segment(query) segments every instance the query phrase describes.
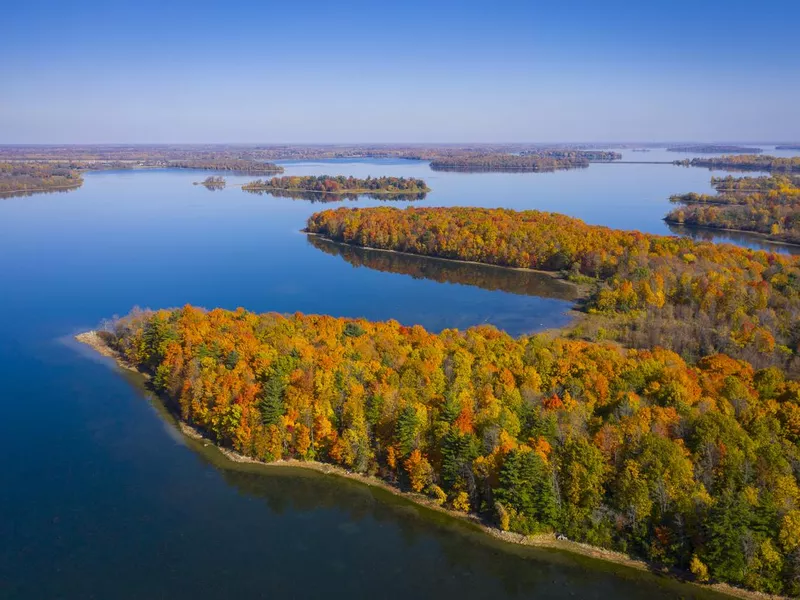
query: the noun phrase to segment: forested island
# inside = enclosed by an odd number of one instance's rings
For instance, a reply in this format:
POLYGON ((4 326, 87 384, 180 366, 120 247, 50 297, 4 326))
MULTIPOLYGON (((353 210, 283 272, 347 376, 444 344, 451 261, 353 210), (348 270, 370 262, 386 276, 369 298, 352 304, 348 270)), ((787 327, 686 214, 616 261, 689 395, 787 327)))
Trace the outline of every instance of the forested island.
POLYGON ((224 177, 220 176, 209 176, 201 182, 195 182, 195 185, 202 185, 208 189, 213 191, 218 190, 224 189, 226 186, 226 181, 224 177))
POLYGON ((360 246, 504 266, 560 272, 570 279, 593 286, 581 307, 588 314, 577 322, 571 334, 591 340, 611 339, 630 347, 645 348, 662 345, 692 361, 719 351, 748 361, 757 367, 778 366, 800 376, 800 328, 795 327, 800 315, 800 258, 732 246, 591 226, 579 220, 554 213, 474 208, 410 208, 403 210, 382 207, 363 209, 335 209, 311 215, 306 230, 333 240, 360 246))
POLYGON ((399 177, 368 177, 364 179, 347 176, 340 176, 321 175, 317 176, 290 176, 276 177, 266 180, 257 180, 243 185, 242 189, 249 192, 265 192, 290 195, 298 194, 302 197, 309 194, 312 199, 317 195, 330 196, 341 200, 341 196, 356 197, 360 195, 381 196, 396 196, 408 199, 422 199, 430 190, 424 180, 420 179, 399 177))
POLYGON ((664 219, 670 223, 697 227, 726 229, 756 232, 776 241, 800 244, 800 176, 774 175, 769 177, 712 178, 712 186, 718 191, 716 195, 690 193, 674 196, 669 200, 684 205, 671 211, 664 219))
POLYGON ((242 159, 213 159, 211 160, 196 160, 168 161, 163 166, 168 168, 191 169, 205 170, 228 171, 242 173, 282 173, 285 169, 278 165, 272 163, 246 160, 242 159))
POLYGON ((523 156, 535 156, 547 158, 572 159, 585 159, 591 161, 608 161, 619 160, 623 157, 620 153, 611 151, 558 149, 554 150, 526 150, 519 153, 523 156))
POLYGON ((685 146, 668 147, 667 151, 673 152, 690 153, 729 153, 733 154, 737 153, 746 154, 758 154, 763 152, 763 149, 756 147, 748 147, 729 145, 689 145, 685 146))
POLYGON ((800 150, 800 144, 797 144, 793 145, 779 145, 774 148, 777 150, 800 150))
POLYGON ((800 172, 800 157, 777 157, 766 155, 725 155, 727 156, 688 159, 680 161, 673 161, 674 165, 740 171, 773 171, 800 172))
POLYGON ((0 196, 16 196, 50 192, 64 191, 80 187, 83 183, 83 178, 79 169, 75 165, 60 163, 6 162, 0 162, 0 196))
POLYGON ((557 158, 538 155, 482 154, 480 155, 469 155, 438 158, 431 161, 430 166, 431 170, 474 172, 550 172, 558 170, 581 168, 586 168, 590 164, 588 159, 576 157, 572 158, 557 158))
POLYGON ((265 314, 186 307, 174 310, 136 311, 108 326, 99 337, 129 365, 151 376, 152 385, 187 423, 220 445, 252 459, 268 462, 285 459, 331 463, 353 472, 379 477, 402 490, 423 495, 456 511, 472 512, 501 530, 527 534, 560 532, 572 539, 642 557, 655 565, 689 572, 698 582, 721 581, 772 593, 800 594, 800 493, 793 465, 800 463, 800 384, 775 367, 761 369, 718 353, 691 364, 667 349, 625 350, 618 345, 539 335, 514 338, 489 326, 433 334, 420 327, 319 316, 265 314))

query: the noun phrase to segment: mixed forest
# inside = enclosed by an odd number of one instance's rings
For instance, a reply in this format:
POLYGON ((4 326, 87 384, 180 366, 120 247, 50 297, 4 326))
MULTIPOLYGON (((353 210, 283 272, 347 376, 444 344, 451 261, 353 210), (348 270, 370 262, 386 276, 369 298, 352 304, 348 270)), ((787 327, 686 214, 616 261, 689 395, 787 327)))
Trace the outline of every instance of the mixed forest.
POLYGON ((667 349, 626 350, 614 343, 597 343, 542 335, 513 338, 489 326, 432 333, 422 328, 320 316, 261 314, 187 308, 134 313, 113 323, 103 336, 126 360, 151 376, 154 387, 172 402, 182 419, 234 451, 265 461, 292 458, 333 463, 359 473, 371 474, 457 510, 475 512, 504 530, 528 534, 558 531, 574 539, 644 557, 652 563, 689 572, 699 581, 723 581, 761 591, 800 594, 800 491, 797 478, 800 465, 800 385, 775 367, 761 368, 722 354, 711 354, 691 364, 667 349))
POLYGON ((683 205, 671 211, 665 218, 667 222, 695 227, 716 228, 757 232, 777 241, 800 243, 800 175, 774 175, 768 177, 712 178, 711 184, 717 191, 716 195, 691 193, 672 196, 669 200, 683 205))
POLYGON ((479 154, 436 158, 430 162, 431 170, 475 172, 489 172, 493 171, 506 172, 547 172, 568 169, 589 167, 589 159, 580 157, 558 158, 536 154, 526 155, 498 154, 479 154))
POLYGON ((717 157, 687 159, 680 161, 674 161, 674 164, 681 166, 702 167, 710 169, 718 169, 736 171, 800 172, 800 157, 777 157, 765 155, 749 155, 729 155, 717 157))
POLYGON ((689 145, 687 146, 676 146, 667 148, 667 151, 685 153, 729 153, 733 154, 737 153, 746 154, 758 154, 763 152, 762 148, 752 147, 748 147, 728 145, 689 145))
POLYGON ((0 162, 0 195, 24 195, 35 193, 66 190, 81 187, 83 180, 80 170, 77 166, 66 163, 16 162, 0 162))
POLYGON ((659 345, 675 351, 691 362, 720 351, 760 367, 775 365, 796 374, 800 371, 800 325, 800 258, 737 247, 588 225, 577 219, 554 213, 475 208, 409 208, 404 210, 382 207, 363 209, 337 209, 314 214, 308 219, 307 230, 335 241, 367 247, 510 267, 558 272, 591 288, 582 306, 588 316, 575 324, 572 335, 594 340, 611 339, 630 347, 649 348, 659 345))

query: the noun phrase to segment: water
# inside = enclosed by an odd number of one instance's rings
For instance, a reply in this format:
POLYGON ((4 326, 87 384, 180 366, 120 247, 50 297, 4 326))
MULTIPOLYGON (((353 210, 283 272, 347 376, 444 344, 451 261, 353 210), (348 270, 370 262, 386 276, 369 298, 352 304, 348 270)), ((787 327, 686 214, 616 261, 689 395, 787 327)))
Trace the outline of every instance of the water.
MULTIPOLYGON (((306 312, 395 320, 437 329, 489 322, 516 334, 565 324, 575 291, 544 276, 338 247, 299 233, 309 213, 334 205, 248 194, 234 187, 216 193, 191 184, 207 174, 179 171, 90 173, 83 188, 69 193, 0 200, 0 377, 3 381, 0 424, 0 598, 111 598, 348 597, 410 597, 665 598, 698 595, 695 589, 674 581, 557 552, 518 548, 487 539, 472 529, 370 488, 320 475, 277 469, 234 468, 212 449, 184 439, 136 381, 70 339, 72 335, 135 306, 168 307, 186 303, 261 311, 306 312)), ((708 191, 709 171, 660 165, 592 165, 589 169, 548 174, 466 174, 429 172, 425 164, 408 161, 287 162, 287 173, 421 176, 434 191, 416 205, 475 205, 554 210, 606 225, 668 234, 662 219, 670 192, 708 191)), ((229 177, 229 183, 248 181, 247 177, 229 177)), ((380 205, 379 200, 345 204, 380 205)))

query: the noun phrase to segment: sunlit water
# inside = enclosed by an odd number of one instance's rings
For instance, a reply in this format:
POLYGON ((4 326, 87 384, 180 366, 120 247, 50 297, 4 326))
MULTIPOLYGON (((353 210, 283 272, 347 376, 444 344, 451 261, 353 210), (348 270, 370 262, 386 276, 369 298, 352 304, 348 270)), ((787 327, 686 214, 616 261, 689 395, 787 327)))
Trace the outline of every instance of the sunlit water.
MULTIPOLYGON (((136 382, 72 341, 71 336, 133 306, 168 307, 188 303, 258 311, 311 312, 418 323, 435 330, 489 322, 516 334, 564 325, 575 292, 550 278, 501 270, 342 248, 310 239, 300 232, 309 213, 336 205, 247 194, 234 186, 214 193, 193 184, 208 173, 177 171, 91 173, 77 192, 0 200, 0 376, 2 380, 0 431, 0 598, 57 598, 406 597, 666 598, 697 593, 685 585, 559 553, 511 548, 383 493, 336 479, 290 471, 236 470, 209 448, 183 439, 136 382)), ((418 206, 467 205, 552 210, 608 226, 670 233, 662 220, 671 193, 709 190, 709 171, 662 165, 594 165, 584 170, 542 174, 469 174, 430 172, 425 163, 409 161, 331 161, 286 163, 287 173, 422 176, 433 190, 418 206)), ((369 199, 344 205, 372 206, 384 203, 369 199)), ((246 177, 228 177, 229 185, 250 180, 246 177)), ((743 235, 737 243, 763 244, 743 235)))

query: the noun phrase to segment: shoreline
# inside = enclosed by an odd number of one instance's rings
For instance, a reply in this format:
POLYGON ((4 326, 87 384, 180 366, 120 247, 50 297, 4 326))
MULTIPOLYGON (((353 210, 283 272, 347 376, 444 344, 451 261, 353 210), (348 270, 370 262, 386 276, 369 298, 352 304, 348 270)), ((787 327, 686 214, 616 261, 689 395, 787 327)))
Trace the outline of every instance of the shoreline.
POLYGON ((800 248, 800 242, 789 242, 772 239, 769 234, 750 230, 737 229, 698 225, 676 222, 665 217, 661 220, 670 225, 684 227, 688 229, 694 229, 712 231, 718 231, 740 233, 751 235, 763 238, 770 243, 775 244, 795 247, 800 248))
MULTIPOLYGON (((557 539, 555 534, 541 534, 532 536, 504 531, 487 523, 474 514, 457 511, 440 505, 424 494, 404 491, 377 477, 353 472, 336 465, 314 461, 304 461, 296 459, 286 459, 268 463, 246 456, 217 444, 197 429, 186 423, 159 397, 166 410, 175 418, 178 428, 182 434, 192 439, 207 442, 233 463, 257 465, 265 469, 276 468, 302 468, 326 475, 352 480, 367 486, 380 489, 405 500, 471 525, 487 536, 510 544, 562 551, 638 570, 664 575, 677 581, 702 589, 749 600, 788 600, 787 597, 746 590, 723 583, 705 584, 694 582, 684 578, 684 573, 660 569, 651 564, 623 553, 579 542, 557 539)), ((75 340, 90 347, 101 355, 114 360, 117 366, 140 375, 146 380, 151 379, 148 375, 126 361, 100 337, 96 329, 73 336, 75 340)))

